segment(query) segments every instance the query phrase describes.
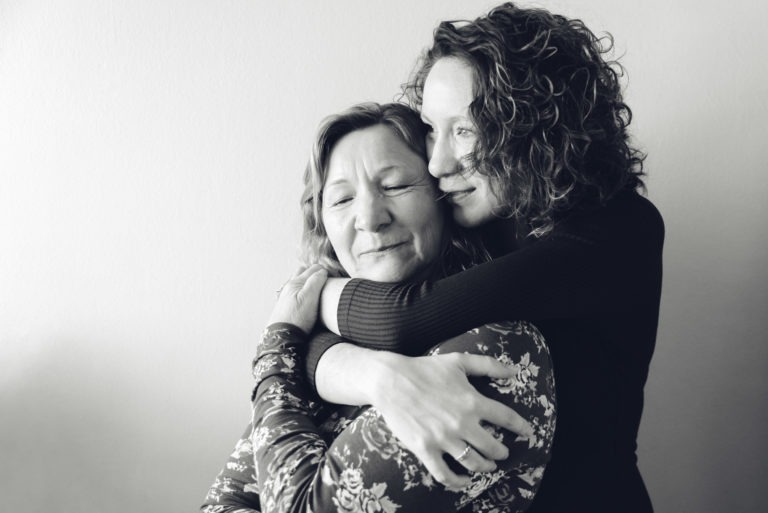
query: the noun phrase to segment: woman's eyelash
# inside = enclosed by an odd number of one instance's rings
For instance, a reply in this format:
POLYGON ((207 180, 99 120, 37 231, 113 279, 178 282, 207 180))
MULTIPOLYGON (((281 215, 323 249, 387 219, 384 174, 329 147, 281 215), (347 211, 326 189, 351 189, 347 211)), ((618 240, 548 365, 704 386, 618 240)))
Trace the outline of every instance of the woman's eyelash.
MULTIPOLYGON (((408 184, 382 185, 381 188, 385 193, 402 191, 410 188, 414 186, 414 184, 408 184)), ((353 200, 355 196, 345 196, 338 199, 335 199, 327 203, 330 207, 334 207, 343 205, 353 200)))
POLYGON ((346 197, 333 201, 331 204, 331 206, 337 206, 348 202, 352 200, 352 198, 350 197, 346 197))

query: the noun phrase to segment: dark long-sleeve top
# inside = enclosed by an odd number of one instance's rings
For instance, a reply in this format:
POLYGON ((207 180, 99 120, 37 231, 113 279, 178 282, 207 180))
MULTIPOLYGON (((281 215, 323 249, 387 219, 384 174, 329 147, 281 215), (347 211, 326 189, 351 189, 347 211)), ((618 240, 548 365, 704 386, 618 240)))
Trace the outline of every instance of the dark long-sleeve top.
MULTIPOLYGON (((363 346, 418 355, 424 348, 481 324, 502 319, 525 319, 537 325, 550 345, 557 385, 558 421, 551 462, 530 511, 653 511, 636 464, 636 441, 643 405, 643 390, 655 344, 660 302, 664 229, 662 217, 652 203, 632 190, 615 196, 604 207, 576 210, 558 220, 553 230, 543 238, 520 237, 512 220, 498 220, 495 232, 506 240, 488 239, 489 244, 504 244, 510 252, 489 262, 435 282, 386 284, 354 279, 343 290, 338 308, 338 323, 342 336, 363 346)), ((329 337, 311 345, 307 356, 309 376, 313 376, 318 359, 336 340, 329 337)))

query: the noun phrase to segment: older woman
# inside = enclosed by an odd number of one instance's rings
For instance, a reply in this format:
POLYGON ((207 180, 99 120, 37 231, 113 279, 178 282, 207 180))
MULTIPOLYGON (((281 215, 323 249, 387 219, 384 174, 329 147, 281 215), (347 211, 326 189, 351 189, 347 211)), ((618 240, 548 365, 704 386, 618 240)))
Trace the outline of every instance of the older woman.
MULTIPOLYGON (((472 21, 441 23, 407 91, 431 130, 429 137, 429 168, 452 207, 455 220, 484 238, 495 260, 432 283, 383 284, 360 280, 329 281, 324 290, 322 310, 325 323, 349 339, 394 351, 415 341, 437 342, 479 324, 505 318, 530 319, 541 329, 551 348, 558 388, 558 427, 551 461, 531 511, 651 512, 652 506, 636 464, 637 435, 643 406, 643 390, 655 344, 661 289, 664 225, 657 209, 637 192, 642 188, 643 155, 632 146, 627 129, 632 115, 623 100, 619 79, 622 67, 607 59, 611 37, 598 38, 579 20, 507 3, 472 21)), ((443 420, 420 408, 421 393, 408 400, 393 392, 388 417, 393 426, 411 421, 426 433, 443 420)), ((317 382, 332 387, 335 381, 322 377, 341 363, 348 374, 365 366, 349 351, 342 362, 333 362, 340 352, 323 347, 315 349, 323 358, 307 357, 317 365, 317 382)), ((431 453, 453 445, 462 432, 447 430, 431 453)), ((440 399, 451 411, 472 408, 447 394, 440 399)), ((346 378, 362 382, 365 376, 346 378)))
MULTIPOLYGON (((451 424, 462 425, 463 436, 434 471, 453 487, 436 483, 429 471, 403 441, 394 436, 381 411, 373 408, 322 408, 304 375, 301 361, 306 339, 315 322, 319 292, 327 276, 324 267, 312 264, 284 286, 254 361, 255 388, 253 421, 209 492, 203 510, 209 512, 238 511, 455 511, 470 506, 476 511, 522 511, 534 495, 546 464, 554 431, 554 384, 547 348, 535 327, 521 321, 485 325, 436 346, 429 357, 411 358, 386 352, 379 355, 385 365, 372 358, 369 369, 407 366, 432 375, 449 387, 453 382, 466 382, 462 398, 483 411, 483 425, 454 416, 451 424), (525 431, 509 406, 513 406, 524 418, 526 436, 517 436, 503 427, 525 431), (478 456, 482 452, 503 460, 497 465, 478 456), (472 471, 467 475, 460 471, 461 465, 472 471)), ((389 282, 411 279, 429 279, 455 270, 473 258, 472 248, 455 236, 433 180, 428 176, 424 154, 424 128, 414 111, 398 103, 381 106, 367 104, 328 119, 321 128, 305 180, 305 256, 308 262, 320 262, 338 274, 389 282)), ((378 384, 379 398, 389 395, 389 386, 378 384)), ((398 381, 398 374, 389 374, 387 383, 398 381)))

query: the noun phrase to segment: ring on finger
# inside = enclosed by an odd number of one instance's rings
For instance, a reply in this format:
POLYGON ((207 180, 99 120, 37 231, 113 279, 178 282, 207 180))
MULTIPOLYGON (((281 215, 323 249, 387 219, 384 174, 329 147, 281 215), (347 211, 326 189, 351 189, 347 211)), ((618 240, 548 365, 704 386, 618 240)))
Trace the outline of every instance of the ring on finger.
POLYGON ((455 459, 458 463, 462 461, 468 457, 473 448, 469 443, 467 443, 465 448, 464 449, 455 459))

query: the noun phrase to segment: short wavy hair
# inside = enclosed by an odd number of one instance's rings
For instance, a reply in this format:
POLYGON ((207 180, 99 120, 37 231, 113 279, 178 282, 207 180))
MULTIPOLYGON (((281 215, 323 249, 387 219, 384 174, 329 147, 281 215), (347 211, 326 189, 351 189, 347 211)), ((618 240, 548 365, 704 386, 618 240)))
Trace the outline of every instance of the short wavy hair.
POLYGON ((579 208, 603 204, 622 190, 642 188, 644 154, 631 146, 627 129, 632 117, 631 110, 623 101, 620 82, 625 70, 618 62, 606 59, 614 45, 610 33, 600 39, 578 19, 571 19, 536 8, 521 8, 506 2, 473 21, 449 21, 440 23, 434 33, 433 45, 423 55, 410 81, 403 86, 403 93, 414 107, 420 109, 424 83, 434 63, 441 58, 454 57, 466 62, 473 70, 475 99, 470 106, 470 114, 479 132, 474 153, 467 157, 467 168, 487 175, 493 183, 503 206, 502 216, 514 217, 528 223, 533 234, 540 236, 550 231, 559 214, 579 208))
MULTIPOLYGON (((370 102, 356 105, 338 114, 332 115, 323 120, 318 129, 303 179, 304 189, 301 199, 303 222, 301 261, 307 265, 318 263, 324 266, 332 274, 339 276, 348 276, 339 261, 327 235, 322 216, 323 188, 327 177, 330 158, 335 145, 345 136, 355 131, 378 125, 387 126, 412 150, 426 162, 426 141, 427 127, 421 122, 418 112, 403 103, 381 104, 370 102)), ((450 214, 450 206, 443 203, 442 211, 446 219, 446 239, 441 261, 436 268, 443 275, 461 270, 489 259, 488 253, 476 237, 453 224, 450 214)))

